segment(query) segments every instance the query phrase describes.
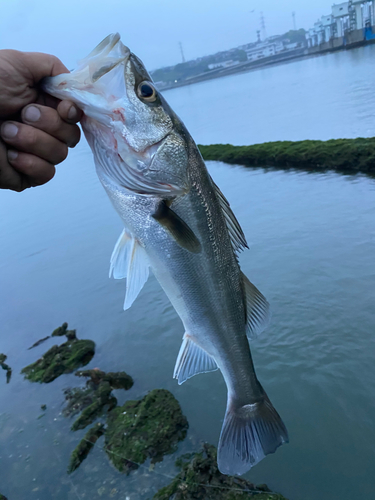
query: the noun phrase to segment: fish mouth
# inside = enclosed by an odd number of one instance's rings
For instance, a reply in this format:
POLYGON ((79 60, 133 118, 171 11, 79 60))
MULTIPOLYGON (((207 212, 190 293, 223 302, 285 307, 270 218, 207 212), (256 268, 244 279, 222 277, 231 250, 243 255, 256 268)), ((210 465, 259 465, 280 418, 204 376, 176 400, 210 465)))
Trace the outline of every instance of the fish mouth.
POLYGON ((104 98, 112 97, 112 101, 117 98, 114 96, 107 96, 105 85, 100 85, 100 79, 120 66, 125 68, 131 53, 128 47, 121 42, 120 33, 114 33, 109 35, 103 40, 84 58, 78 61, 77 68, 70 73, 55 76, 46 78, 42 81, 42 87, 44 91, 60 99, 70 99, 85 110, 85 105, 88 104, 85 93, 95 94, 104 98))

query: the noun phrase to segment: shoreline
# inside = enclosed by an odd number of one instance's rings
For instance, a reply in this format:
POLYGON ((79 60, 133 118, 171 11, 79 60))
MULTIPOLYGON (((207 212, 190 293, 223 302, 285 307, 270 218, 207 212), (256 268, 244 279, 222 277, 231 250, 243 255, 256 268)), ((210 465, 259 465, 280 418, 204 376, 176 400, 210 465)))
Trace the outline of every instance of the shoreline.
POLYGON ((225 163, 241 165, 248 167, 269 167, 287 170, 292 169, 319 172, 333 171, 339 173, 349 174, 362 173, 372 177, 375 177, 375 138, 359 138, 355 139, 334 139, 326 141, 313 140, 297 141, 285 141, 271 142, 246 146, 235 146, 228 144, 198 145, 204 161, 221 161, 225 163))
POLYGON ((260 61, 250 61, 233 66, 228 68, 213 70, 207 73, 203 73, 194 77, 169 85, 164 86, 159 90, 162 92, 169 90, 223 77, 235 74, 244 73, 260 69, 314 57, 340 51, 345 51, 371 45, 375 43, 375 39, 366 40, 365 39, 354 41, 348 44, 343 41, 339 46, 332 41, 327 42, 316 47, 299 49, 296 49, 285 54, 279 54, 265 58, 260 61))

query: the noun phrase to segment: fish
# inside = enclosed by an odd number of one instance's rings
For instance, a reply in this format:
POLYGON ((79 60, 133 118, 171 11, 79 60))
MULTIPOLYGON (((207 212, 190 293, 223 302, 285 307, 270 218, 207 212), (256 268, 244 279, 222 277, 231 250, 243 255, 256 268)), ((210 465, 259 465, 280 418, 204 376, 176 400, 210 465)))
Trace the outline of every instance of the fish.
POLYGON ((239 265, 239 252, 247 248, 245 235, 226 198, 209 174, 198 148, 188 131, 157 88, 141 60, 121 42, 120 34, 108 35, 71 73, 47 78, 43 83, 44 91, 59 99, 70 99, 83 110, 82 128, 93 153, 97 174, 124 226, 110 259, 110 275, 117 279, 126 278, 125 310, 131 306, 147 280, 151 269, 181 319, 185 329, 173 376, 181 384, 196 374, 220 370, 227 386, 227 406, 218 446, 218 465, 221 473, 240 476, 289 439, 287 429, 256 376, 248 339, 256 337, 269 324, 270 314, 268 301, 242 272, 239 265))

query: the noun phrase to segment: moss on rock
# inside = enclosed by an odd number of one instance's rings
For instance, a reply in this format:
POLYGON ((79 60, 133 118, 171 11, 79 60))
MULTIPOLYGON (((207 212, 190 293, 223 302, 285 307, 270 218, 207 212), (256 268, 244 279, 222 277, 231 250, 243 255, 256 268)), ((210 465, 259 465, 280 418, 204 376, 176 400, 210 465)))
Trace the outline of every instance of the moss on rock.
POLYGON ((101 422, 93 426, 85 435, 78 445, 74 450, 71 455, 70 462, 68 468, 68 474, 69 474, 76 470, 80 465, 86 458, 98 439, 104 434, 104 426, 101 422))
POLYGON ((111 393, 112 389, 108 382, 101 382, 97 390, 93 395, 93 402, 83 410, 80 416, 76 419, 71 428, 74 431, 81 429, 83 429, 88 425, 92 423, 104 410, 107 407, 108 410, 115 408, 117 404, 117 400, 111 393))
POLYGON ((73 416, 77 413, 82 412, 72 426, 73 431, 84 428, 102 414, 104 410, 111 411, 117 404, 117 400, 112 394, 112 389, 130 389, 133 384, 133 379, 124 372, 112 373, 106 373, 98 369, 94 369, 75 372, 78 377, 88 377, 85 388, 80 388, 66 389, 64 392, 67 404, 63 411, 63 415, 67 417, 73 416))
POLYGON ((131 376, 124 372, 109 372, 107 373, 98 369, 88 370, 79 371, 74 375, 81 377, 89 377, 93 383, 98 384, 102 381, 108 382, 113 389, 123 389, 128 390, 133 386, 134 382, 131 376))
MULTIPOLYGON (((9 383, 10 379, 11 379, 12 371, 11 367, 5 363, 7 356, 4 354, 0 353, 0 367, 4 370, 6 371, 6 382, 9 383)), ((1 497, 0 499, 1 500, 1 497)))
POLYGON ((181 410, 179 403, 169 391, 161 389, 152 391, 141 400, 126 402, 123 406, 113 409, 109 414, 107 422, 108 426, 105 435, 105 449, 111 461, 120 472, 128 473, 150 458, 153 464, 162 460, 165 454, 173 453, 177 447, 177 443, 185 438, 188 426, 187 421, 181 410))
POLYGON ((34 382, 47 383, 51 382, 63 374, 72 372, 81 366, 84 366, 90 362, 95 353, 95 343, 90 340, 77 340, 75 330, 67 331, 67 325, 65 322, 61 327, 53 332, 52 336, 67 335, 68 340, 59 346, 55 345, 50 349, 38 360, 22 369, 21 373, 25 374, 25 378, 34 382), (56 334, 57 330, 61 333, 56 334))
POLYGON ((342 139, 323 141, 312 140, 300 141, 285 141, 271 142, 246 146, 235 146, 228 144, 200 145, 199 148, 205 160, 221 161, 232 164, 239 164, 247 166, 269 166, 285 168, 294 168, 320 171, 333 170, 343 172, 354 172, 375 173, 375 138, 359 138, 355 139, 342 139))
POLYGON ((180 473, 174 479, 171 484, 163 488, 153 496, 154 500, 240 500, 253 498, 259 500, 286 500, 283 496, 279 494, 271 492, 266 485, 261 485, 257 486, 242 478, 227 476, 220 473, 217 466, 217 454, 215 446, 204 444, 202 452, 192 454, 181 457, 176 461, 176 465, 181 469, 180 473))

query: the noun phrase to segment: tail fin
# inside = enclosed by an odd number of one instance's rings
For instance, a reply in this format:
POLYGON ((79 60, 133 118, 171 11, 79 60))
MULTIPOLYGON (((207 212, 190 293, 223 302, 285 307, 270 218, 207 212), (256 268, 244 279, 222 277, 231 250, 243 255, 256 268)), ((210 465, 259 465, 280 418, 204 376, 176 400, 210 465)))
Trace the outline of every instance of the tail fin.
POLYGON ((218 449, 218 465, 219 469, 223 474, 234 475, 242 475, 266 456, 267 454, 274 453, 279 446, 289 441, 287 430, 279 415, 264 392, 264 397, 263 401, 242 406, 236 406, 234 401, 229 401, 221 433, 218 449))

